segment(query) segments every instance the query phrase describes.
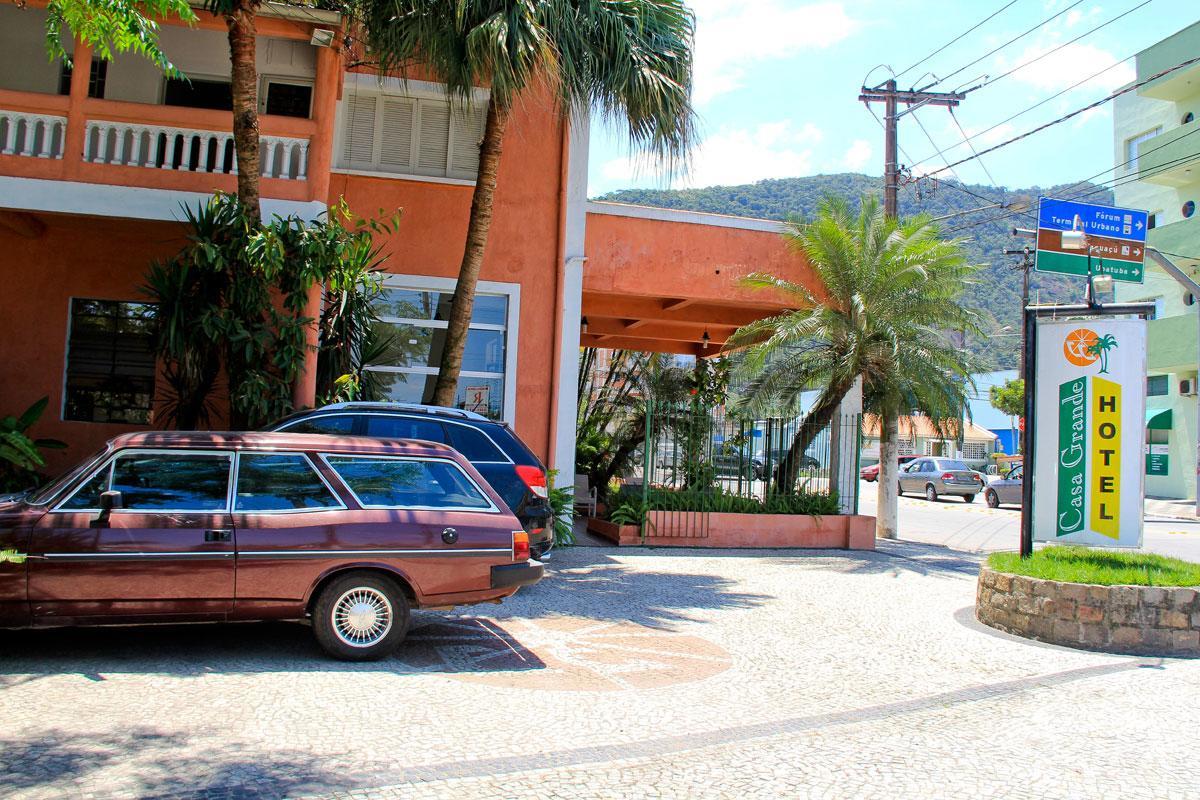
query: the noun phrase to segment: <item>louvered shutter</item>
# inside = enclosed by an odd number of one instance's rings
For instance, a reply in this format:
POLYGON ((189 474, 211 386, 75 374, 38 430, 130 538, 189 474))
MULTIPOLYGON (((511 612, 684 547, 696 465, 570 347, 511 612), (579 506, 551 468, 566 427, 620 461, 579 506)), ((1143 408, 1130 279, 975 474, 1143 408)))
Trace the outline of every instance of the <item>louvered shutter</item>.
POLYGON ((475 180, 478 172, 480 149, 480 142, 483 136, 486 120, 486 107, 476 107, 454 113, 450 147, 450 161, 447 175, 451 177, 475 180))
POLYGON ((415 104, 413 100, 384 98, 382 102, 382 120, 380 148, 380 165, 389 168, 412 168, 412 144, 415 104))
POLYGON ((420 106, 420 129, 418 147, 417 171, 422 174, 445 176, 447 163, 447 150, 450 122, 450 109, 448 103, 435 101, 421 101, 420 106))
POLYGON ((342 158, 347 164, 358 165, 371 165, 374 161, 375 130, 377 97, 373 95, 351 95, 347 97, 342 158))

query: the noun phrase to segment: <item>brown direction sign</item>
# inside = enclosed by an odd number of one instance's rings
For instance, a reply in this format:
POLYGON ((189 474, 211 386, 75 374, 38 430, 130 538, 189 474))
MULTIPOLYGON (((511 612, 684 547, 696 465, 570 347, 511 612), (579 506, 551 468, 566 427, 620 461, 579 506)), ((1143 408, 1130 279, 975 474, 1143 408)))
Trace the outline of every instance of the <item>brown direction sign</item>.
POLYGON ((1093 258, 1127 261, 1141 264, 1144 260, 1144 247, 1141 242, 1100 236, 1089 234, 1086 241, 1088 250, 1082 251, 1076 249, 1068 250, 1062 247, 1062 231, 1043 229, 1038 229, 1037 250, 1041 251, 1058 252, 1086 256, 1089 251, 1093 258))

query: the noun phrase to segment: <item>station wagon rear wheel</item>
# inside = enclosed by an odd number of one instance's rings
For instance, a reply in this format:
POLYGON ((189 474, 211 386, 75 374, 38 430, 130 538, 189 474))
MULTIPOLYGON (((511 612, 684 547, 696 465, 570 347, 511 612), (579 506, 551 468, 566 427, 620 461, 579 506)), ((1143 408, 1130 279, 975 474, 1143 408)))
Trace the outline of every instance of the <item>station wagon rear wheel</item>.
POLYGON ((369 573, 352 573, 332 581, 322 592, 313 609, 313 629, 318 642, 327 653, 342 660, 362 661, 379 659, 392 654, 404 639, 409 621, 409 607, 407 599, 394 582, 382 576, 369 573))

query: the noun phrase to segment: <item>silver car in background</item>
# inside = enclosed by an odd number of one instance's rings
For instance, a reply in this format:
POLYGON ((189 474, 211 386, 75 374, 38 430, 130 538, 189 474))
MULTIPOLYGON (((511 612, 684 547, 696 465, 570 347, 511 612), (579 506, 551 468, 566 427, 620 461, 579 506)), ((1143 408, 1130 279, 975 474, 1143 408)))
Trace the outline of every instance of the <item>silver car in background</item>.
POLYGON ((984 493, 987 505, 992 508, 996 508, 1003 504, 1011 504, 1021 506, 1023 501, 1023 464, 1018 464, 1009 470, 1005 475, 995 477, 990 480, 984 493))
POLYGON ((901 470, 899 476, 899 493, 922 493, 928 501, 935 501, 942 495, 961 496, 969 504, 984 487, 982 477, 963 462, 955 459, 932 457, 922 457, 912 462, 901 470))

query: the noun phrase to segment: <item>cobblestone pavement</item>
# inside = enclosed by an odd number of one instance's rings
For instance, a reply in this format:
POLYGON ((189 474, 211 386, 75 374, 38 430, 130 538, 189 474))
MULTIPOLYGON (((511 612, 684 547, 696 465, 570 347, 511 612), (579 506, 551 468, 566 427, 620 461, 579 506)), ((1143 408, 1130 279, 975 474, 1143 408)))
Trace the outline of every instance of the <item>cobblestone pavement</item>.
POLYGON ((0 632, 0 796, 12 798, 89 797, 675 798, 722 797, 1196 797, 1193 726, 1200 717, 1200 661, 1117 657, 1039 645, 981 628, 971 617, 977 563, 973 556, 924 545, 886 543, 880 553, 577 549, 555 554, 548 579, 500 606, 415 615, 410 640, 397 658, 379 664, 347 665, 323 659, 304 626, 290 624, 0 632))

